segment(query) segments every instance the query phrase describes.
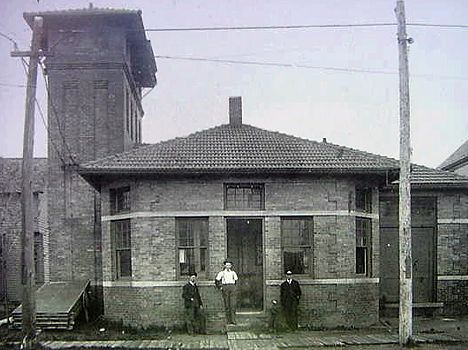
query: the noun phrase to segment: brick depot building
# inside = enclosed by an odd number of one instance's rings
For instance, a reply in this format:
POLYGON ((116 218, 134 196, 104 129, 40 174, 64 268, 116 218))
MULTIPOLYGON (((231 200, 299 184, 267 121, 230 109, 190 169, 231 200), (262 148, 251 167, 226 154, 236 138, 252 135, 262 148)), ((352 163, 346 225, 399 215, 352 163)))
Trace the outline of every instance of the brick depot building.
MULTIPOLYGON (((83 10, 42 13, 47 29, 46 47, 53 43, 54 55, 47 58, 50 93, 49 123, 51 139, 56 145, 49 145, 47 188, 48 205, 50 281, 92 280, 95 301, 102 305, 105 318, 136 326, 177 326, 183 323, 182 287, 190 270, 198 271, 201 296, 205 303, 209 328, 215 329, 224 323, 222 297, 212 283, 225 258, 231 259, 239 276, 238 309, 265 320, 273 300, 279 298, 279 286, 286 270, 292 270, 302 287, 299 324, 313 327, 366 326, 376 323, 380 313, 393 309, 398 299, 398 161, 325 142, 315 142, 243 124, 241 98, 230 98, 229 123, 179 138, 151 145, 141 145, 141 88, 154 86, 156 68, 151 47, 145 37, 140 13, 135 11, 87 9, 83 10), (74 33, 70 39, 55 40, 68 30, 74 33), (65 159, 67 148, 72 150, 73 159, 65 159)), ((468 313, 468 178, 458 174, 412 165, 412 209, 414 301, 416 307, 434 308, 445 314, 468 313)))

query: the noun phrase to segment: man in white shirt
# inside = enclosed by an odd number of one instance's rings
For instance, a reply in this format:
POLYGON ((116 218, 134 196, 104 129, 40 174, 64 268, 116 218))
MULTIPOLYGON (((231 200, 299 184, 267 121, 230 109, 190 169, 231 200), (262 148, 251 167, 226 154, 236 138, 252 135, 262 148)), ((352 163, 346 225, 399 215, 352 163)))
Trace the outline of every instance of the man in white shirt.
POLYGON ((229 324, 235 324, 236 302, 236 285, 238 278, 236 272, 232 270, 232 263, 227 260, 224 263, 224 269, 217 274, 215 281, 216 286, 222 291, 223 298, 226 316, 227 322, 229 324))

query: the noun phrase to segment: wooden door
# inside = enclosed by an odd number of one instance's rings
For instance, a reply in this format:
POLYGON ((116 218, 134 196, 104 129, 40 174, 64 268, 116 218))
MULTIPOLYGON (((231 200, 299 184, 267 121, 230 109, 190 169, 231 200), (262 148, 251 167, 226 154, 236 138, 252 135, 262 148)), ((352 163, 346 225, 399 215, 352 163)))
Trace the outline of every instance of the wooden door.
MULTIPOLYGON (((412 252, 413 272, 413 302, 417 303, 430 302, 435 300, 435 261, 436 206, 434 198, 430 197, 416 197, 412 199, 412 252)), ((386 198, 380 201, 380 292, 381 298, 390 303, 395 303, 399 301, 399 247, 398 216, 398 201, 394 198, 386 198)))
POLYGON ((227 247, 228 257, 234 264, 233 269, 237 272, 239 279, 237 289, 237 305, 239 311, 259 311, 263 309, 263 258, 262 223, 262 219, 228 219, 227 224, 227 247))

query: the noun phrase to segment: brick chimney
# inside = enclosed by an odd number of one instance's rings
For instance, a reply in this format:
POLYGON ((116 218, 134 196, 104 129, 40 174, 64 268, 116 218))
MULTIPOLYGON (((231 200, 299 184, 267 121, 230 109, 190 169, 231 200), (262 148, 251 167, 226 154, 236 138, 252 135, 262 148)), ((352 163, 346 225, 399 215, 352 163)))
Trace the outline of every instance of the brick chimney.
POLYGON ((230 97, 229 100, 229 124, 232 126, 241 126, 242 124, 242 97, 238 96, 239 97, 230 97))

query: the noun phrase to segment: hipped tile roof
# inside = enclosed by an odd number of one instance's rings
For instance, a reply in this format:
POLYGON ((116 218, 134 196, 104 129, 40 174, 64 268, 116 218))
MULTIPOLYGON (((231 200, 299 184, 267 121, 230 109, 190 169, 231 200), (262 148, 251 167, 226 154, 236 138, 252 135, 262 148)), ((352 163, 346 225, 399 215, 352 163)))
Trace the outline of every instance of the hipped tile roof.
MULTIPOLYGON (((399 168, 399 161, 389 158, 325 142, 316 142, 243 124, 239 126, 223 125, 194 133, 188 136, 154 144, 145 145, 130 151, 114 155, 81 165, 79 171, 83 175, 91 176, 101 174, 173 174, 178 175, 227 173, 232 174, 311 174, 315 173, 328 174, 351 174, 397 172, 399 168)), ((468 178, 454 173, 437 170, 413 164, 411 182, 415 185, 457 186, 468 187, 468 178)))
POLYGON ((362 173, 394 170, 398 168, 398 163, 392 159, 324 142, 316 142, 243 124, 239 126, 223 125, 195 133, 185 137, 140 147, 128 152, 114 155, 85 164, 80 167, 80 172, 84 174, 97 173, 172 173, 180 174, 189 173, 301 173, 330 172, 337 173, 362 173))

